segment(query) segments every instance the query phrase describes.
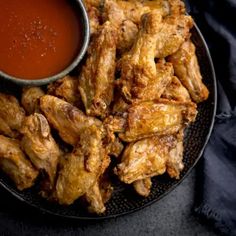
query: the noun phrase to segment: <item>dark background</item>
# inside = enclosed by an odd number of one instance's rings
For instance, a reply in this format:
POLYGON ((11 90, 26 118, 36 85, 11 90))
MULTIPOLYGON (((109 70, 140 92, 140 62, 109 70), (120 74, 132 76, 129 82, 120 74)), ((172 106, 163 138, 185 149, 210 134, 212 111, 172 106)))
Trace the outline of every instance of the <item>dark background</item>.
POLYGON ((108 220, 89 222, 68 220, 43 214, 16 199, 0 187, 0 194, 1 198, 0 205, 0 235, 32 235, 36 236, 55 235, 61 236, 68 235, 84 235, 88 236, 101 235, 160 235, 178 235, 185 236, 200 235, 204 236, 213 235, 219 235, 208 222, 201 220, 194 214, 193 209, 195 200, 196 178, 196 167, 185 180, 181 184, 165 197, 152 205, 132 214, 108 220))

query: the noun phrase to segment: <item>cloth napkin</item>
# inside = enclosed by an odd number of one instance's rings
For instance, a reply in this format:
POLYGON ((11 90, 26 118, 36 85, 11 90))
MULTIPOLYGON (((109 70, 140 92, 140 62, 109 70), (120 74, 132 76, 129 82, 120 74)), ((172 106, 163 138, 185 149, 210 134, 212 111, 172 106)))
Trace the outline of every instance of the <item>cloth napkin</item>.
POLYGON ((218 85, 218 101, 217 114, 214 129, 201 161, 198 169, 196 205, 195 210, 200 216, 214 224, 217 229, 228 235, 236 235, 236 0, 187 0, 186 2, 189 13, 192 15, 203 34, 206 40, 210 50, 216 72, 216 76, 218 85))

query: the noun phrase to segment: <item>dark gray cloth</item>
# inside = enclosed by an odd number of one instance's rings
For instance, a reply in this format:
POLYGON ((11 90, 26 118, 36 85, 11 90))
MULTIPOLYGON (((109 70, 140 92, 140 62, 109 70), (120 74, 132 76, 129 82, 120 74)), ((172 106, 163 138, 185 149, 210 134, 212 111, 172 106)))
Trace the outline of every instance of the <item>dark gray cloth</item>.
POLYGON ((218 85, 218 103, 216 121, 212 135, 204 153, 200 168, 198 168, 199 181, 197 190, 197 198, 195 211, 201 216, 210 221, 222 232, 228 235, 236 235, 236 25, 236 0, 189 0, 187 3, 189 12, 194 18, 202 32, 206 40, 210 50, 215 68, 218 85))

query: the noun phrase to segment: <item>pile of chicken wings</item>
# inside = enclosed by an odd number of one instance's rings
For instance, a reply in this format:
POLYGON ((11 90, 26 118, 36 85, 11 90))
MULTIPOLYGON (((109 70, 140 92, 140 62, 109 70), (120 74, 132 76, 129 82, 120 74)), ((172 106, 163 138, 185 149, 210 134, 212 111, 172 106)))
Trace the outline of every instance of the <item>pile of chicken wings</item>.
POLYGON ((124 184, 132 184, 137 194, 147 198, 151 190, 152 177, 166 173, 172 178, 178 179, 183 168, 183 147, 184 129, 195 120, 197 113, 197 104, 207 99, 209 92, 203 83, 195 51, 195 47, 190 38, 194 20, 186 14, 183 2, 179 0, 104 0, 86 0, 85 5, 90 19, 91 33, 91 40, 84 63, 78 69, 78 76, 68 76, 51 84, 45 89, 38 87, 23 88, 20 102, 13 95, 0 93, 0 169, 12 179, 19 190, 27 189, 40 182, 41 196, 51 201, 55 201, 63 205, 69 205, 78 199, 82 200, 90 212, 100 214, 105 211, 105 204, 111 197, 114 186, 110 177, 115 174, 124 184), (115 168, 111 168, 111 162, 115 162, 115 168))

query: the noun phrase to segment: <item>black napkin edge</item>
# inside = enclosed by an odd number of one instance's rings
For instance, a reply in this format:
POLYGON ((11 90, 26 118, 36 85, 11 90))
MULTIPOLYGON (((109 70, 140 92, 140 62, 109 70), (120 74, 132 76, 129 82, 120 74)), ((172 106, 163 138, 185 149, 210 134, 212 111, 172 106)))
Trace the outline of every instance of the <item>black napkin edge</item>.
POLYGON ((232 235, 232 233, 231 229, 228 225, 227 222, 224 221, 219 213, 215 209, 211 208, 208 204, 204 203, 201 203, 199 206, 194 208, 194 212, 200 217, 203 219, 207 220, 209 223, 213 224, 215 228, 225 235, 232 235))

